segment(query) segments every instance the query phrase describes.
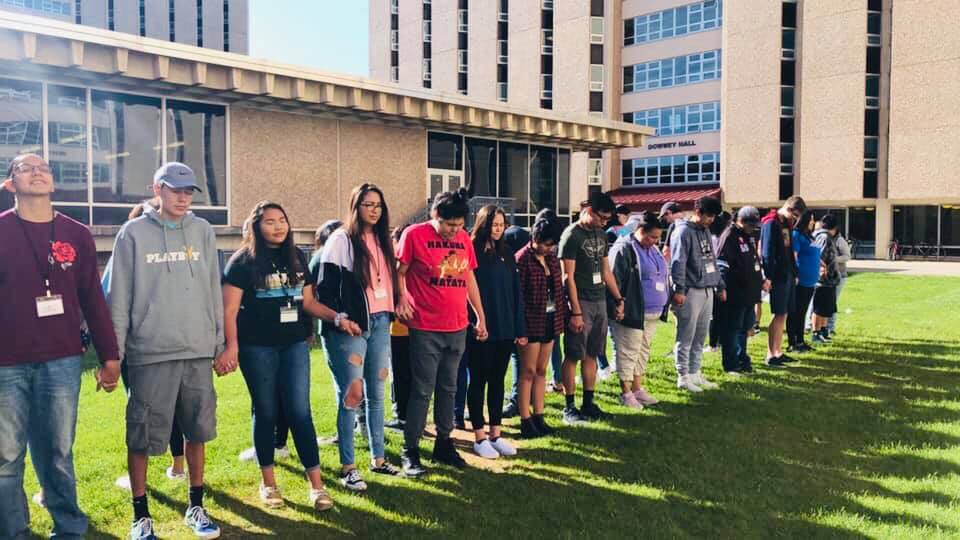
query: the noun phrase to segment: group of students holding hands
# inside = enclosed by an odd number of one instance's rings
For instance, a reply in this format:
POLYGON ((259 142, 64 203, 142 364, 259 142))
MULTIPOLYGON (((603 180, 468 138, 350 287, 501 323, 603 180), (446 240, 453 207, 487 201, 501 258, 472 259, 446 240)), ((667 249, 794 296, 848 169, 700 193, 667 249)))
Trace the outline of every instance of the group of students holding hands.
MULTIPOLYGON (((354 425, 361 414, 370 452, 369 474, 416 477, 427 473, 419 449, 432 399, 436 433, 431 460, 461 468, 466 465, 452 441, 461 361, 470 373, 466 401, 478 456, 491 459, 518 453, 502 432, 504 378, 514 355, 521 438, 554 434, 545 417, 546 370, 555 349, 563 341, 563 423, 574 424, 606 417, 595 401, 598 357, 605 353, 608 327, 612 332, 623 405, 637 410, 658 402, 643 386, 653 334, 671 306, 677 321, 675 356, 678 388, 693 392, 717 387, 701 373, 703 347, 716 299, 724 371, 735 375, 753 370, 745 348, 762 290, 770 290, 772 314, 768 366, 791 361, 780 349, 784 320, 807 296, 803 262, 807 243, 817 247, 820 264, 813 290, 814 331, 825 338, 841 281, 835 222, 823 217, 815 236, 794 227, 806 209, 797 196, 762 220, 756 208, 744 207, 717 240, 708 229, 722 209, 718 199, 701 198, 687 219, 673 206, 658 214, 647 212, 621 226, 612 245, 603 231, 616 212, 610 195, 592 192, 575 222, 565 227, 551 210, 542 210, 517 250, 510 247, 506 213, 495 205, 482 207, 469 234, 464 227, 470 212, 466 190, 435 196, 429 221, 392 229, 385 193, 369 182, 353 189, 344 223, 321 228, 322 246, 310 260, 295 246, 289 218, 280 203, 260 201, 244 222, 242 243, 221 271, 213 227, 189 211, 194 193, 202 189, 188 165, 168 162, 153 175, 153 204, 144 204, 120 230, 101 281, 94 242, 87 227, 53 210, 54 181, 49 164, 35 154, 22 154, 12 160, 2 187, 16 198, 15 208, 0 214, 0 420, 0 538, 17 538, 28 531, 28 509, 23 487, 25 453, 29 450, 57 536, 83 536, 88 520, 78 505, 72 455, 82 366, 81 324, 86 323, 101 364, 96 372, 97 387, 111 393, 121 382, 126 390, 126 445, 133 514, 130 539, 155 539, 146 491, 148 457, 171 451, 187 460, 166 473, 190 482, 184 523, 199 538, 217 538, 221 530, 204 510, 204 445, 217 436, 214 378, 240 369, 251 398, 253 454, 261 470, 260 501, 271 508, 285 503, 274 473, 275 457, 290 432, 308 484, 305 497, 317 511, 335 505, 321 478, 319 453, 310 404, 310 347, 316 318, 336 394, 340 484, 353 492, 367 489, 354 449, 354 425), (385 385, 390 374, 403 441, 400 467, 389 462, 385 452, 385 385), (579 408, 575 400, 578 366, 583 389, 579 408), (666 248, 659 246, 667 228, 666 248)), ((791 351, 799 346, 791 333, 791 351)))

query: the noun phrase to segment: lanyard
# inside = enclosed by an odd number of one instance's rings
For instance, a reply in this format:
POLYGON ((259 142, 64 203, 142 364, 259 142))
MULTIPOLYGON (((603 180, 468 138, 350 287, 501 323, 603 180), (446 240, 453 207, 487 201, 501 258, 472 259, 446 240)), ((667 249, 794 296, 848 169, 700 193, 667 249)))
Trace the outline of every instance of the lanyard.
POLYGON ((368 245, 368 251, 370 251, 374 261, 374 265, 376 272, 377 285, 380 286, 382 283, 383 266, 385 266, 385 262, 383 257, 383 253, 375 236, 373 238, 374 249, 370 250, 368 245))
POLYGON ((43 265, 43 260, 41 255, 36 249, 19 214, 15 214, 25 239, 32 252, 36 266, 45 287, 47 296, 51 296, 51 290, 49 278, 50 276, 50 271, 54 264, 53 251, 53 246, 55 239, 55 222, 58 213, 54 210, 54 217, 50 224, 50 237, 47 258, 47 264, 43 265))

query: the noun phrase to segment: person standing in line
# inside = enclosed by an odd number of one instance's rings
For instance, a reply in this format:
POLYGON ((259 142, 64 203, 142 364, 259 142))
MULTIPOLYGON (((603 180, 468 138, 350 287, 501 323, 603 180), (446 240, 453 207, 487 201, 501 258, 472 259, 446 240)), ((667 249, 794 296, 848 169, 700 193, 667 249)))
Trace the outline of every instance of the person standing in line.
POLYGON ((752 372, 752 362, 747 352, 747 334, 754 325, 754 310, 761 297, 761 291, 769 289, 770 283, 764 279, 754 234, 760 224, 759 210, 751 206, 745 206, 738 211, 736 219, 721 235, 719 242, 718 263, 727 293, 726 302, 719 302, 719 310, 716 323, 721 346, 723 370, 729 375, 734 376, 752 372))
POLYGON ((56 187, 50 165, 37 154, 21 154, 11 159, 0 190, 14 201, 13 208, 0 214, 0 329, 0 432, 4 435, 0 450, 0 538, 25 538, 29 533, 29 509, 23 486, 27 449, 43 493, 40 497, 52 518, 54 537, 83 537, 88 531, 88 518, 78 505, 73 454, 83 364, 80 331, 82 320, 86 320, 101 363, 96 372, 97 390, 114 391, 120 374, 119 350, 97 273, 97 258, 94 240, 86 226, 55 211, 50 198, 56 187))
POLYGON ((832 214, 827 214, 822 217, 814 234, 814 243, 821 251, 819 276, 814 293, 813 304, 813 335, 812 340, 819 343, 830 343, 832 340, 829 334, 828 321, 837 312, 837 288, 842 280, 839 268, 837 243, 835 239, 839 231, 836 218, 832 214))
POLYGON ((471 237, 478 262, 475 274, 481 298, 488 320, 488 340, 480 341, 469 335, 467 339, 467 364, 470 372, 468 394, 470 417, 475 437, 474 452, 481 457, 489 459, 516 455, 516 449, 502 437, 501 426, 505 375, 510 358, 516 347, 527 345, 527 334, 519 276, 514 258, 503 241, 506 219, 504 211, 495 205, 486 205, 478 211, 471 237), (484 431, 485 423, 483 411, 485 392, 490 418, 489 431, 484 431))
POLYGON ((244 223, 247 233, 239 250, 233 254, 225 267, 222 287, 226 346, 223 356, 230 362, 238 362, 251 398, 252 412, 252 434, 256 459, 261 470, 260 501, 268 507, 281 507, 284 501, 274 473, 274 462, 278 412, 283 410, 285 436, 289 425, 300 460, 310 484, 308 499, 317 511, 328 510, 334 505, 321 480, 319 455, 310 404, 310 358, 308 340, 313 332, 313 317, 331 320, 336 313, 316 301, 314 294, 315 285, 305 256, 294 244, 292 228, 284 209, 277 203, 262 201, 257 203, 244 223))
POLYGON ((454 192, 445 192, 436 196, 432 205, 430 221, 408 227, 403 233, 398 254, 398 280, 399 300, 396 313, 409 326, 411 345, 411 387, 406 420, 402 458, 403 472, 410 477, 419 477, 427 472, 420 461, 419 442, 423 434, 431 397, 436 392, 434 415, 437 433, 432 460, 461 468, 467 465, 457 451, 451 438, 458 366, 464 351, 469 322, 467 312, 468 301, 477 318, 473 331, 480 342, 487 339, 486 321, 474 271, 477 266, 473 245, 463 227, 469 208, 466 188, 454 192))
POLYGON ((563 368, 565 395, 564 423, 571 424, 604 418, 606 414, 593 402, 597 375, 597 357, 606 347, 607 315, 605 290, 609 289, 616 305, 614 312, 617 319, 623 318, 623 301, 607 259, 608 244, 602 228, 612 216, 615 207, 612 198, 607 193, 595 192, 582 204, 579 220, 566 228, 561 238, 559 248, 570 305, 570 321, 564 339, 565 358, 563 368), (581 362, 581 372, 584 390, 582 407, 578 409, 574 405, 577 362, 581 362))
MULTIPOLYGON (((793 248, 796 256, 798 271, 798 277, 794 309, 787 316, 788 352, 802 353, 814 350, 805 341, 805 333, 804 329, 806 316, 818 280, 820 268, 820 249, 813 241, 813 233, 816 221, 813 210, 807 210, 803 214, 794 228, 792 235, 793 248)), ((792 359, 788 357, 784 360, 789 363, 792 359)))
POLYGON ((560 262, 554 251, 563 231, 555 217, 545 217, 534 222, 531 241, 516 254, 516 261, 523 298, 523 313, 526 325, 527 343, 520 347, 521 369, 519 379, 519 406, 521 437, 526 439, 551 435, 555 430, 545 422, 546 367, 559 336, 562 332, 568 309, 560 262))
POLYGON ((157 169, 153 181, 154 194, 160 198, 159 210, 146 208, 144 215, 123 225, 115 240, 106 292, 118 343, 128 374, 128 399, 126 413, 126 440, 134 516, 130 534, 131 539, 154 539, 146 492, 148 456, 165 454, 174 417, 184 433, 189 482, 189 500, 184 522, 199 538, 218 538, 221 530, 208 516, 203 505, 205 444, 216 437, 216 395, 212 378, 213 370, 222 377, 237 369, 236 360, 224 355, 224 319, 216 238, 211 225, 188 210, 199 187, 192 168, 174 161, 157 169))
MULTIPOLYGON (((709 229, 714 253, 719 255, 719 245, 720 237, 725 230, 729 227, 733 218, 729 211, 723 211, 717 217, 709 229)), ((719 350, 720 343, 718 327, 718 316, 720 309, 720 303, 718 295, 715 295, 710 325, 708 341, 710 352, 715 352, 719 350)))
POLYGON ((671 239, 677 223, 682 220, 685 216, 681 206, 676 202, 670 201, 662 205, 659 215, 659 220, 667 227, 666 232, 662 235, 663 241, 663 256, 666 261, 672 260, 670 250, 671 239))
POLYGON ((652 212, 646 212, 633 235, 619 238, 610 252, 614 276, 625 299, 625 312, 623 321, 612 321, 613 335, 618 352, 617 369, 621 387, 621 403, 629 408, 640 409, 646 406, 655 404, 659 401, 644 389, 643 382, 650 353, 650 347, 663 307, 667 303, 668 268, 658 248, 663 225, 652 212))
POLYGON ((400 471, 385 460, 384 411, 385 382, 390 371, 390 324, 395 308, 396 261, 389 230, 389 209, 381 189, 374 184, 364 183, 352 190, 345 226, 332 234, 323 251, 323 279, 318 289, 319 301, 335 309, 337 315, 332 325, 328 322, 323 323, 323 334, 328 363, 334 379, 338 406, 337 425, 341 469, 339 475, 341 485, 353 491, 365 491, 367 486, 356 467, 353 436, 356 410, 365 401, 367 437, 370 448, 370 473, 394 476, 400 471), (358 334, 343 326, 342 320, 354 321, 362 333, 358 334))
POLYGON ((725 287, 719 270, 708 228, 722 211, 720 200, 710 197, 704 197, 696 201, 693 215, 678 224, 671 240, 671 275, 673 283, 673 300, 675 315, 677 319, 676 352, 677 387, 690 392, 699 392, 705 389, 717 388, 716 384, 708 380, 701 372, 702 354, 712 312, 714 293, 718 294, 721 302, 726 301, 725 287))
MULTIPOLYGON (((844 235, 838 233, 835 238, 838 252, 837 259, 840 280, 836 287, 836 296, 839 308, 839 299, 848 277, 847 264, 851 257, 851 248, 844 235)), ((827 326, 828 332, 828 336, 833 337, 836 332, 836 326, 839 309, 829 318, 827 326)))
MULTIPOLYGON (((411 382, 410 361, 410 347, 409 328, 395 317, 390 326, 391 344, 391 369, 392 377, 391 396, 393 404, 394 419, 385 423, 385 427, 403 432, 406 421, 406 415, 411 382)), ((408 224, 404 224, 394 228, 390 237, 396 254, 399 250, 399 241, 408 224)))
MULTIPOLYGON (((520 377, 520 361, 518 353, 514 352, 511 356, 512 376, 512 384, 509 393, 506 397, 502 413, 502 418, 507 419, 515 417, 519 414, 519 409, 517 404, 518 392, 518 388, 520 377)), ((514 256, 525 246, 529 243, 531 236, 530 232, 526 228, 515 225, 511 225, 504 231, 503 240, 507 248, 514 256)))
POLYGON ((781 367, 792 359, 783 353, 782 344, 787 314, 794 310, 797 279, 797 267, 791 231, 794 225, 806 209, 806 204, 800 196, 789 197, 780 209, 772 210, 761 221, 761 256, 764 275, 771 281, 770 298, 770 310, 773 317, 768 328, 768 341, 766 364, 770 367, 781 367))

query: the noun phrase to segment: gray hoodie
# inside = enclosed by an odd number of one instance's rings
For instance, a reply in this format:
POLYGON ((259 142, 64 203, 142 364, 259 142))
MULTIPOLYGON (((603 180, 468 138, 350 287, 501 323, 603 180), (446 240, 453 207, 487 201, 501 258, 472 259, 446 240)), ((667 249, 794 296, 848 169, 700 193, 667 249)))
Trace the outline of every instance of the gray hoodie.
POLYGON ((177 226, 163 223, 158 211, 149 207, 143 216, 127 222, 119 231, 106 273, 105 290, 121 354, 130 365, 142 365, 184 359, 214 358, 224 347, 223 308, 215 233, 208 222, 188 212, 177 226))
POLYGON ((674 291, 685 295, 689 289, 698 289, 715 288, 722 291, 725 287, 717 264, 717 260, 709 230, 686 219, 675 223, 676 226, 669 240, 671 257, 671 275, 674 285, 674 291))

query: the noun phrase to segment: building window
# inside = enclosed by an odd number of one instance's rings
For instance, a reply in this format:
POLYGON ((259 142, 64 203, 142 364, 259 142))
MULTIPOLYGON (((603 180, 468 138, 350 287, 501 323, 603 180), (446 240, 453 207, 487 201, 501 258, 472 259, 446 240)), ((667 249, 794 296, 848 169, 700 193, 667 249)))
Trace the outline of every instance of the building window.
POLYGON ((466 50, 458 50, 458 73, 467 73, 468 63, 468 55, 466 50))
POLYGON ((880 105, 880 75, 867 75, 866 80, 866 107, 869 109, 878 109, 880 105))
POLYGON ((551 74, 541 74, 541 99, 552 99, 552 91, 553 87, 551 74))
POLYGON ((623 177, 622 182, 624 186, 654 185, 663 184, 692 184, 715 183, 720 181, 719 152, 701 154, 662 156, 627 160, 623 160, 623 177))
POLYGON ((138 8, 139 12, 139 34, 142 38, 146 36, 146 17, 145 0, 139 0, 139 4, 138 8))
POLYGON ((430 0, 422 0, 422 12, 423 16, 421 28, 422 38, 422 86, 425 88, 432 88, 432 6, 430 0))
POLYGON ((602 44, 604 41, 604 17, 591 17, 590 24, 590 43, 595 44, 602 44))
POLYGON ((187 164, 195 171, 198 184, 203 187, 203 192, 195 194, 193 203, 203 206, 221 206, 226 204, 226 114, 225 107, 191 102, 182 102, 168 99, 165 104, 166 130, 166 162, 175 161, 187 164))
POLYGON ((667 136, 720 131, 720 101, 703 103, 632 112, 630 120, 634 123, 656 129, 656 136, 667 136))
POLYGON ((74 22, 77 24, 82 24, 82 0, 75 0, 74 5, 74 22))
POLYGON ((507 40, 503 39, 497 41, 497 62, 500 64, 506 64, 508 60, 508 44, 507 40))
POLYGON ((712 80, 718 80, 721 76, 721 53, 719 49, 689 55, 657 60, 640 64, 624 67, 623 92, 628 93, 697 83, 712 80))
MULTIPOLYGON (((87 172, 87 124, 86 120, 87 100, 87 91, 83 88, 79 88, 48 85, 47 97, 48 149, 51 167, 54 171, 57 188, 53 195, 53 201, 78 202, 86 203, 88 199, 87 172)), ((109 134, 109 127, 106 131, 100 130, 101 135, 109 134)))
POLYGON ((467 33, 469 28, 468 19, 468 9, 464 8, 458 10, 458 32, 467 33))
POLYGON ((541 50, 542 55, 553 55, 553 29, 542 29, 541 50))
POLYGON ((399 12, 399 0, 390 0, 390 13, 393 14, 398 14, 399 12))
POLYGON ((553 109, 552 95, 553 85, 552 77, 553 73, 553 48, 554 26, 554 17, 553 8, 554 4, 552 0, 542 0, 541 19, 541 93, 540 106, 544 109, 553 109))
POLYGON ((196 6, 197 18, 197 46, 202 48, 204 43, 203 36, 203 0, 197 0, 196 6))
POLYGON ((169 39, 170 42, 175 42, 176 40, 175 23, 176 19, 175 14, 175 8, 176 0, 168 0, 168 17, 169 39))
POLYGON ((497 19, 498 22, 509 22, 508 7, 508 0, 500 0, 500 5, 498 10, 497 19))
POLYGON ((784 28, 782 31, 782 39, 781 58, 786 60, 795 58, 795 51, 796 29, 784 28))
POLYGON ((508 90, 507 83, 503 82, 497 82, 497 94, 498 100, 505 102, 508 100, 508 90))
POLYGON ((429 58, 424 58, 422 62, 422 75, 423 81, 432 81, 432 60, 429 58))
POLYGON ((230 38, 229 15, 229 0, 223 0, 223 48, 224 52, 230 52, 230 38))
POLYGON ((602 181, 602 167, 603 159, 591 158, 588 161, 588 173, 587 177, 588 181, 588 185, 601 185, 602 181))
POLYGON ((636 17, 624 21, 624 46, 655 41, 702 31, 713 30, 722 26, 722 0, 705 0, 697 3, 686 5, 636 17))
POLYGON ((395 29, 390 30, 390 51, 399 51, 399 32, 395 29))
POLYGON ((0 168, 6 171, 12 159, 21 153, 42 153, 42 89, 41 84, 23 81, 0 79, 0 109, 7 111, 16 111, 16 114, 0 119, 0 168))
POLYGON ((115 17, 114 0, 108 0, 107 7, 107 26, 109 30, 114 31, 115 29, 115 17))
POLYGON ((795 110, 794 99, 794 86, 781 86, 781 104, 780 113, 781 117, 794 117, 795 110))

